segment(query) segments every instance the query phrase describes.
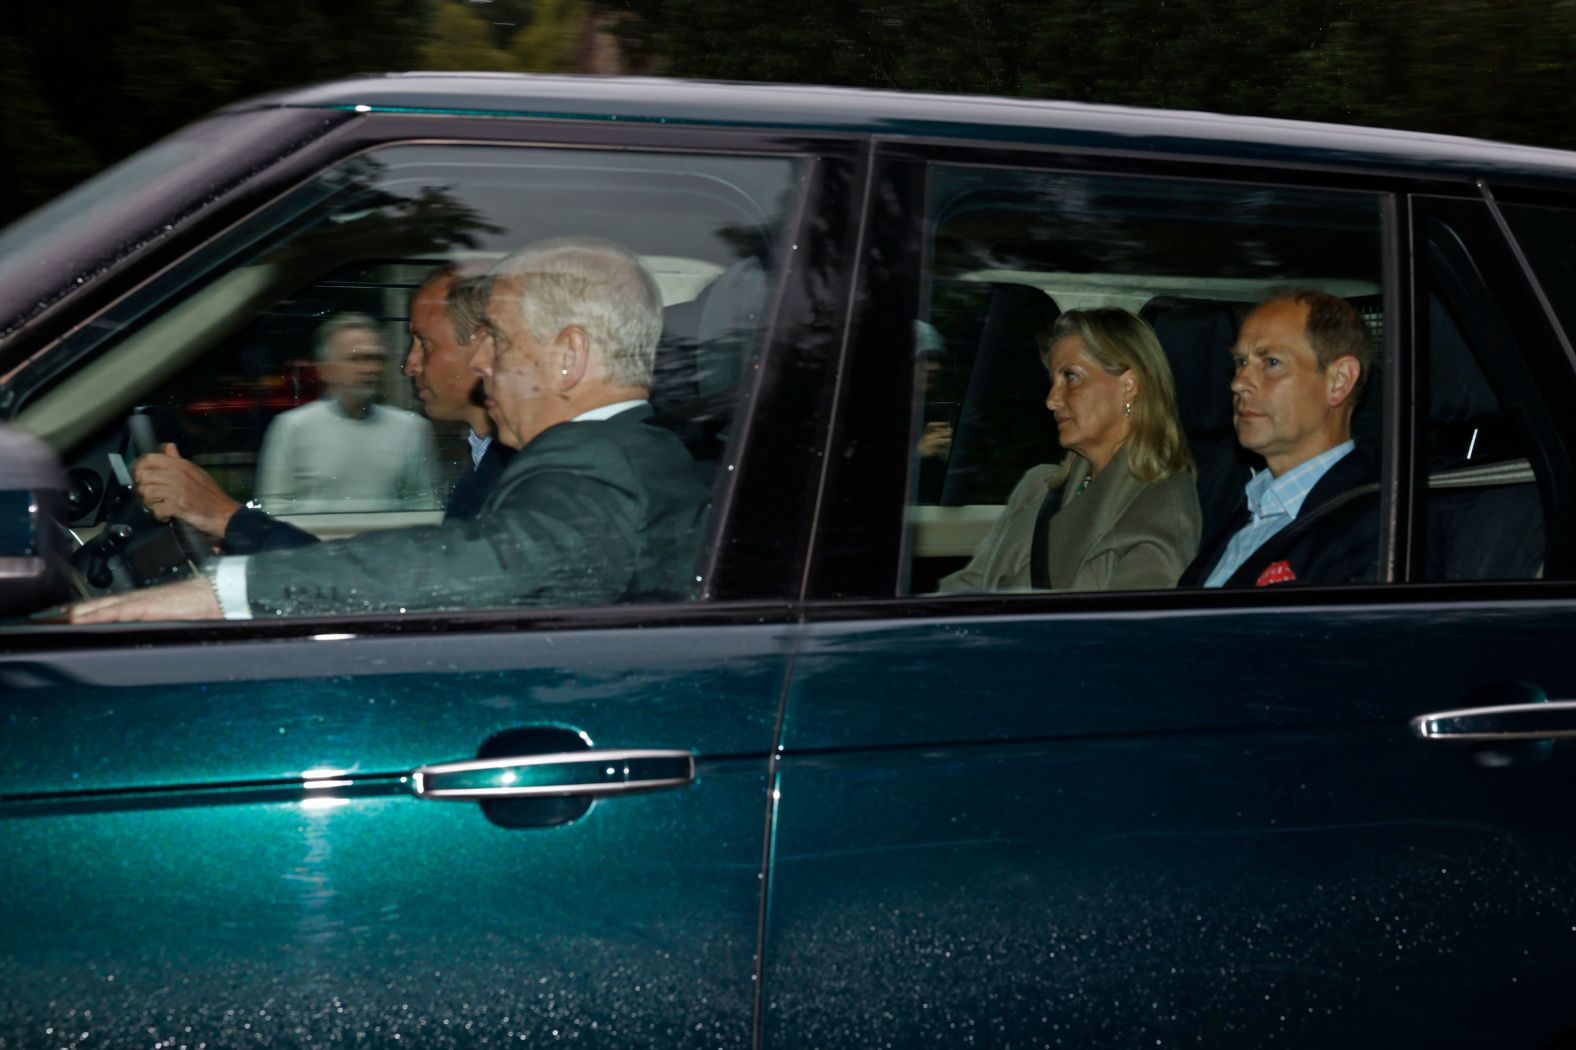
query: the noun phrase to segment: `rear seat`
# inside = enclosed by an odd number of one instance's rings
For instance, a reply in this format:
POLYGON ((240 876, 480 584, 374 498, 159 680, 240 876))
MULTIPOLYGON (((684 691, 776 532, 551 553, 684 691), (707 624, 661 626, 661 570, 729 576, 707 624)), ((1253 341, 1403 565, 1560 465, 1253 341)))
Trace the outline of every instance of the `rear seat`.
POLYGON ((1212 536, 1229 520, 1240 500, 1249 467, 1263 466, 1260 458, 1243 450, 1236 440, 1229 387, 1233 371, 1230 350, 1235 343, 1239 305, 1212 301, 1157 299, 1146 305, 1142 313, 1154 327, 1173 372, 1184 433, 1198 468, 1197 483, 1205 538, 1212 536))
POLYGON ((1042 290, 1025 285, 938 279, 933 294, 931 323, 942 334, 959 375, 953 378, 960 395, 956 430, 937 502, 944 506, 1002 503, 1022 475, 1033 466, 1058 460, 1060 453, 1054 425, 1044 403, 1050 384, 1034 337, 1049 328, 1061 311, 1042 290))
POLYGON ((1543 507, 1514 426, 1507 420, 1487 378, 1471 352, 1454 317, 1436 296, 1429 304, 1430 374, 1429 482, 1426 575, 1429 580, 1530 579, 1540 574, 1545 544, 1543 507))

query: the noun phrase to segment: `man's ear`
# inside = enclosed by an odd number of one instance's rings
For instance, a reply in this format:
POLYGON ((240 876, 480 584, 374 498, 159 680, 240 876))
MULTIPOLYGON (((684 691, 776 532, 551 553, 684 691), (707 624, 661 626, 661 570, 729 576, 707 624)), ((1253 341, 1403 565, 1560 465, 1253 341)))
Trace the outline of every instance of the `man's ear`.
POLYGON ((588 373, 590 366, 591 347, 589 337, 584 328, 578 325, 569 325, 560 332, 554 343, 555 357, 559 365, 558 390, 567 393, 582 382, 588 373))
POLYGON ((1331 362, 1325 369, 1328 383, 1328 404, 1332 407, 1338 407, 1348 402, 1354 393, 1361 373, 1361 365, 1354 356, 1343 356, 1331 362))

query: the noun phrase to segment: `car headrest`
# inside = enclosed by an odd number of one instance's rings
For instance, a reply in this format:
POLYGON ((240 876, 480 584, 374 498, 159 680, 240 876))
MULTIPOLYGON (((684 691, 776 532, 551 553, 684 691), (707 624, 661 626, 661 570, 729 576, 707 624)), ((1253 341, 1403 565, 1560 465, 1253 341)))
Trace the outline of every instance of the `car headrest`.
POLYGON ((652 404, 662 406, 682 406, 694 402, 698 396, 696 345, 703 300, 699 299, 671 305, 664 310, 662 332, 655 356, 651 394, 652 404))
POLYGON ((746 357, 754 350, 761 331, 767 288, 766 276, 760 260, 750 256, 731 265, 692 300, 665 308, 662 333, 656 352, 651 398, 653 404, 672 416, 684 418, 722 418, 730 415, 737 399, 746 357))
POLYGON ((1457 323, 1437 296, 1431 296, 1429 308, 1430 355, 1430 420, 1440 423, 1460 423, 1490 418, 1500 415, 1500 407, 1485 374, 1476 361, 1457 323))
POLYGON ((1233 433, 1230 385, 1233 370, 1230 351, 1236 340, 1237 322, 1234 307, 1217 303, 1182 303, 1158 313, 1152 323, 1172 370, 1177 391, 1178 409, 1185 432, 1189 437, 1233 433))
POLYGON ((767 290, 765 273, 759 258, 747 257, 731 265, 709 287, 699 316, 697 336, 698 365, 697 376, 702 398, 736 393, 744 370, 744 358, 750 352, 761 329, 767 290))
POLYGON ((962 505, 975 502, 1000 502, 1028 467, 1048 460, 1057 450, 1054 430, 1044 404, 1049 382, 1034 339, 1060 316, 1056 303, 1038 287, 1010 283, 938 280, 933 288, 931 322, 953 352, 961 404, 940 500, 943 505, 962 505))

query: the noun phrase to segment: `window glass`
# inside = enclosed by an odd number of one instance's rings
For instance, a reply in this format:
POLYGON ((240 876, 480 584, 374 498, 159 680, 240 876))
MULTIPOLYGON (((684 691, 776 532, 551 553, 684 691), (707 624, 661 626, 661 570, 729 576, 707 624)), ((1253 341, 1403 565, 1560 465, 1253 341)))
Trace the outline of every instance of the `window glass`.
POLYGON ((1374 578, 1377 571, 1377 468, 1383 319, 1380 197, 1230 184, 937 165, 929 174, 928 265, 916 343, 909 539, 910 591, 1163 589, 1204 583, 1246 520, 1245 483, 1268 464, 1272 481, 1325 451, 1314 429, 1356 439, 1354 457, 1339 471, 1322 460, 1303 472, 1331 478, 1308 503, 1310 513, 1334 492, 1364 491, 1294 526, 1302 492, 1285 492, 1278 526, 1265 507, 1261 542, 1240 541, 1239 567, 1221 577, 1232 586, 1332 583, 1374 578), (1243 361, 1256 407, 1239 439, 1233 413, 1234 349, 1245 319, 1262 318, 1243 361), (1329 375, 1309 346, 1306 322, 1317 304, 1335 320, 1319 323, 1317 341, 1367 366, 1336 365, 1329 375), (1344 422, 1326 420, 1316 402, 1331 373, 1344 377, 1344 422), (1257 311, 1263 300, 1289 291, 1320 294, 1292 304, 1293 319, 1257 311), (1299 344, 1307 360, 1274 349, 1282 335, 1299 344))
MULTIPOLYGON (((1533 579, 1544 575, 1547 533, 1539 479, 1529 456, 1529 428, 1534 425, 1532 383, 1518 359, 1520 350, 1493 293, 1483 282, 1469 240, 1444 220, 1431 220, 1426 228, 1428 303, 1427 420, 1422 431, 1426 470, 1426 532, 1423 538, 1422 578, 1433 581, 1533 579)), ((1532 241, 1542 247, 1552 243, 1539 235, 1532 241)), ((1556 288, 1561 277, 1556 266, 1551 271, 1556 288)))
POLYGON ((323 116, 303 110, 277 109, 268 111, 218 114, 188 127, 117 164, 0 231, 0 332, 7 329, 95 275, 108 263, 133 248, 157 239, 177 218, 277 155, 283 143, 320 132, 323 116))
POLYGON ((1511 227, 1517 242, 1529 260, 1567 335, 1576 332, 1576 209, 1519 205, 1502 205, 1501 209, 1511 227))
POLYGON ((693 589, 710 494, 778 280, 777 253, 799 200, 806 167, 798 159, 414 144, 383 149, 331 168, 118 305, 12 384, 23 406, 17 424, 46 439, 91 488, 73 523, 89 531, 128 518, 141 545, 150 523, 136 519, 140 504, 192 506, 169 478, 189 468, 213 489, 196 507, 245 505, 218 524, 194 512, 201 537, 160 535, 153 551, 111 552, 90 567, 111 593, 181 575, 195 546, 227 554, 205 568, 224 594, 249 596, 231 615, 306 615, 656 600, 684 597, 693 589), (141 461, 160 469, 132 498, 122 485, 143 445, 175 443, 180 457, 141 461), (313 538, 354 538, 343 544, 311 544, 313 538))

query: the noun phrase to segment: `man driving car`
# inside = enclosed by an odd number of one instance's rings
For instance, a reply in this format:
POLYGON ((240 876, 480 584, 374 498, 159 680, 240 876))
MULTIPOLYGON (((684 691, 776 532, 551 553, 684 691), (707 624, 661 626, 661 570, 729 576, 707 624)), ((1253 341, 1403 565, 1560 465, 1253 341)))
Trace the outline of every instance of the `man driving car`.
POLYGON ((688 593, 710 489, 681 441, 653 423, 648 396, 662 319, 660 294, 636 257, 620 245, 592 238, 562 238, 530 244, 500 261, 469 368, 482 379, 487 413, 501 442, 518 450, 476 518, 366 535, 348 540, 213 562, 202 577, 162 587, 80 603, 70 610, 73 622, 307 615, 533 605, 566 605, 679 599, 688 593))
MULTIPOLYGON (((429 420, 466 422, 473 468, 451 489, 444 517, 475 517, 512 451, 492 440, 492 426, 477 396, 479 384, 469 367, 470 345, 485 307, 488 286, 485 276, 450 263, 430 274, 411 298, 409 328, 412 342, 403 365, 429 420)), ((180 456, 174 444, 166 444, 161 452, 141 456, 131 469, 139 496, 157 520, 181 519, 191 524, 228 554, 246 554, 293 548, 317 542, 317 537, 256 508, 244 506, 225 493, 204 469, 180 456)))

